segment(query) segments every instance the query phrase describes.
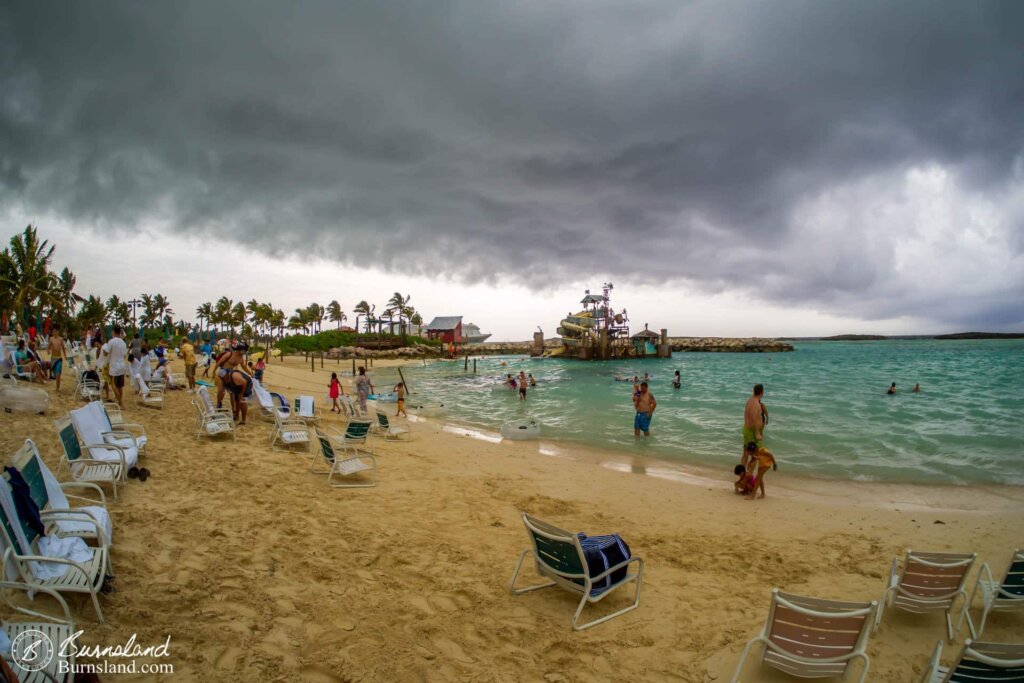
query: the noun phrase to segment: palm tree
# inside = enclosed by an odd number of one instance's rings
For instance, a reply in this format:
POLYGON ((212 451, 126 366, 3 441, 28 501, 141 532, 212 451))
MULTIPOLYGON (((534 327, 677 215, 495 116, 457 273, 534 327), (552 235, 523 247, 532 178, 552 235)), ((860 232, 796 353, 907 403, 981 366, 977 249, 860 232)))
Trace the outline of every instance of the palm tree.
POLYGON ((355 327, 357 334, 359 329, 359 322, 361 316, 366 316, 368 319, 372 312, 371 306, 365 300, 361 300, 353 309, 357 316, 355 327))
POLYGON ((0 252, 0 287, 3 291, 4 304, 19 318, 35 313, 39 303, 58 304, 56 286, 57 279, 49 272, 48 268, 56 247, 49 245, 47 240, 39 241, 36 228, 29 224, 22 234, 13 236, 7 248, 0 252))
POLYGON ((171 308, 169 302, 166 297, 159 293, 152 296, 152 303, 154 319, 155 322, 167 321, 174 312, 171 308))
POLYGON ((389 300, 388 303, 389 311, 393 313, 398 313, 400 328, 404 330, 405 309, 409 308, 409 303, 411 299, 411 295, 407 295, 403 296, 400 292, 395 292, 389 300))
POLYGON ((106 322, 108 314, 105 306, 102 300, 98 297, 94 295, 89 295, 82 305, 77 317, 85 327, 98 326, 104 326, 106 322))
POLYGON ((234 335, 236 327, 241 327, 245 322, 247 315, 246 306, 241 302, 237 302, 230 310, 228 322, 233 337, 234 335))
POLYGON ((144 328, 154 325, 157 321, 157 317, 154 304, 154 299, 151 295, 143 293, 140 296, 141 303, 143 310, 142 314, 139 318, 140 327, 144 328))
POLYGON ((54 293, 56 301, 55 306, 56 310, 60 312, 60 317, 56 316, 59 327, 64 327, 71 321, 71 314, 77 304, 85 300, 73 291, 76 285, 76 277, 66 266, 56 278, 54 293))
POLYGON ((225 296, 222 296, 214 305, 212 321, 219 326, 227 326, 232 316, 231 313, 235 303, 225 296))
POLYGON ((289 329, 297 330, 301 329, 304 334, 309 334, 309 328, 314 321, 312 314, 311 307, 305 308, 296 308, 294 315, 289 318, 288 323, 289 329))
POLYGON ((409 316, 409 320, 411 324, 416 326, 417 330, 417 334, 420 334, 422 332, 421 328, 423 324, 423 319, 420 313, 415 311, 409 316))
POLYGON ((347 318, 341 308, 340 304, 337 300, 333 300, 326 306, 330 322, 337 322, 337 329, 341 329, 341 323, 347 318))
POLYGON ((211 303, 207 302, 197 307, 196 314, 202 328, 203 325, 203 321, 206 320, 206 325, 204 329, 208 329, 209 323, 213 314, 213 308, 211 303))

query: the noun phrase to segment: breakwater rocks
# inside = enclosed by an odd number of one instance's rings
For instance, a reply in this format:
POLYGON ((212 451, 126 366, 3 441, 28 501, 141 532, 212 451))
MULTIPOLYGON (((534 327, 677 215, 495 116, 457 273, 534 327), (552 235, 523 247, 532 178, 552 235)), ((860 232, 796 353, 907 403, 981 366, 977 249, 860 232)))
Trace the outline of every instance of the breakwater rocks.
POLYGON ((368 358, 389 358, 396 359, 437 358, 441 356, 441 351, 439 347, 433 347, 416 345, 414 346, 380 350, 357 347, 336 347, 325 353, 325 357, 333 359, 368 358))
POLYGON ((763 353, 786 352, 794 351, 794 347, 790 344, 777 339, 763 338, 729 338, 707 337, 669 337, 669 343, 673 352, 714 352, 737 353, 763 353))
MULTIPOLYGON (((670 337, 669 342, 673 352, 763 353, 780 352, 791 352, 795 348, 790 344, 777 339, 755 338, 684 337, 670 337)), ((530 355, 533 345, 528 342, 493 342, 466 345, 463 352, 472 355, 530 355)), ((545 349, 556 349, 562 344, 556 339, 547 339, 545 343, 545 349)))

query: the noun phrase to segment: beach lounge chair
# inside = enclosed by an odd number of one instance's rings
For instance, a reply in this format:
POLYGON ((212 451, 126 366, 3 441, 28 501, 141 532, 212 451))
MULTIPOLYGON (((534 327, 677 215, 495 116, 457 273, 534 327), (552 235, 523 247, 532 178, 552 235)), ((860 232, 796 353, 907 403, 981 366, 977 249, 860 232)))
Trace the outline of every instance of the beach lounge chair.
POLYGON ((125 430, 113 430, 100 402, 92 402, 82 407, 70 411, 69 415, 81 442, 94 458, 104 460, 119 459, 123 458, 125 468, 129 469, 137 465, 147 441, 145 435, 138 435, 125 430))
POLYGON ((384 436, 385 440, 411 440, 411 429, 406 425, 395 425, 390 422, 388 416, 380 411, 376 412, 377 424, 374 431, 384 436))
POLYGON ((346 447, 369 454, 374 454, 374 448, 372 438, 372 423, 368 420, 361 419, 357 420, 350 420, 343 431, 333 430, 328 430, 330 434, 341 441, 346 447))
POLYGON ((589 573, 585 555, 579 536, 523 513, 522 518, 532 546, 521 553, 509 586, 511 593, 517 595, 553 586, 557 586, 581 597, 572 619, 573 630, 583 630, 604 622, 633 610, 639 606, 643 575, 644 563, 640 557, 632 557, 593 576, 589 573), (606 616, 581 624, 579 618, 585 606, 599 602, 620 587, 633 582, 636 584, 634 600, 630 605, 606 616), (530 552, 534 555, 536 573, 551 580, 541 584, 516 589, 515 583, 526 557, 530 552), (623 569, 627 571, 619 580, 606 587, 595 587, 595 583, 600 582, 623 569), (627 573, 629 565, 634 563, 638 565, 636 573, 627 573))
POLYGON ((34 442, 29 439, 11 458, 11 465, 19 471, 29 486, 32 498, 42 513, 47 533, 55 533, 60 536, 77 537, 92 540, 108 548, 112 545, 112 522, 106 506, 106 499, 101 488, 95 484, 84 482, 70 482, 60 483, 44 463, 34 442), (70 499, 88 503, 84 506, 72 507, 70 499), (85 496, 82 492, 92 493, 94 497, 85 496))
POLYGON ((955 641, 955 634, 959 632, 968 607, 968 597, 964 588, 968 574, 976 558, 976 553, 951 553, 917 552, 908 549, 902 571, 898 570, 898 558, 893 561, 889 581, 877 614, 875 629, 880 624, 886 607, 892 607, 915 613, 923 613, 941 610, 945 612, 949 641, 955 641), (952 622, 952 612, 958 596, 960 600, 960 612, 955 631, 952 622))
POLYGON ((310 396, 297 396, 294 400, 294 415, 309 422, 316 423, 319 421, 315 407, 314 397, 310 396))
POLYGON ((196 408, 198 413, 196 438, 203 436, 213 437, 229 433, 235 440, 235 422, 230 411, 222 410, 218 411, 214 408, 206 386, 199 386, 192 401, 196 408))
POLYGON ((376 486, 376 461, 374 456, 364 453, 361 457, 356 449, 352 448, 352 455, 348 455, 350 447, 337 435, 315 429, 315 433, 321 448, 320 458, 313 456, 310 472, 323 473, 317 466, 320 459, 328 465, 328 484, 334 487, 351 488, 376 486), (361 478, 352 483, 346 483, 345 479, 357 475, 362 472, 369 472, 369 481, 361 478), (335 473, 343 479, 340 483, 331 483, 335 473))
POLYGON ((88 548, 88 559, 77 561, 61 557, 50 557, 41 552, 40 546, 44 538, 30 525, 18 516, 10 486, 6 479, 0 485, 0 527, 6 547, 4 555, 5 568, 18 574, 23 582, 33 591, 43 588, 48 588, 59 593, 86 593, 90 595, 99 622, 104 623, 98 597, 109 570, 107 547, 101 546, 88 548))
POLYGON ((66 465, 72 481, 94 483, 108 483, 112 485, 114 500, 118 498, 117 487, 118 483, 126 478, 126 474, 123 459, 111 460, 98 459, 92 456, 90 451, 83 451, 70 416, 66 415, 53 421, 63 448, 64 455, 58 469, 58 476, 66 465))
POLYGON ((254 379, 252 396, 254 400, 250 402, 256 407, 258 416, 272 421, 276 421, 278 417, 291 417, 291 412, 287 400, 279 394, 269 392, 259 381, 254 379))
POLYGON ((164 402, 164 394, 162 382, 158 383, 152 383, 144 381, 140 375, 135 375, 133 378, 137 394, 137 399, 140 404, 144 406, 156 408, 162 410, 164 402))
POLYGON ((807 597, 784 593, 775 587, 772 594, 768 617, 760 635, 748 642, 744 648, 731 682, 737 683, 741 680, 744 664, 753 647, 759 644, 763 647, 761 663, 797 677, 812 678, 843 676, 855 669, 854 662, 861 662, 859 681, 866 681, 870 663, 866 650, 867 643, 878 606, 877 601, 863 602, 844 602, 807 597))
POLYGON ((920 683, 983 683, 989 681, 996 683, 1024 682, 1024 644, 1013 644, 978 642, 967 639, 956 660, 948 668, 940 665, 943 643, 938 642, 920 683))
POLYGON ((142 424, 125 422, 122 410, 116 402, 96 402, 89 403, 85 408, 91 409, 95 423, 99 426, 104 442, 112 443, 125 447, 136 447, 140 457, 147 455, 148 438, 142 424))
POLYGON ((306 421, 297 417, 283 416, 279 411, 275 411, 275 423, 271 433, 271 448, 276 450, 279 443, 291 449, 291 447, 297 445, 305 447, 308 452, 312 451, 313 435, 306 421))
POLYGON ((1009 566, 1002 580, 997 583, 987 563, 982 564, 968 604, 967 621, 973 639, 981 637, 989 613, 993 611, 1024 611, 1024 550, 1015 549, 1009 566), (976 628, 970 615, 969 608, 980 589, 983 604, 980 622, 976 628))
POLYGON ((11 349, 6 356, 9 360, 10 368, 10 373, 16 377, 16 378, 28 381, 33 381, 35 378, 35 373, 27 370, 23 366, 19 365, 16 359, 16 350, 11 349))
POLYGON ((19 658, 28 668, 22 667, 9 652, 4 653, 4 658, 20 683, 46 683, 70 681, 69 672, 74 670, 75 664, 74 648, 62 648, 61 644, 67 641, 76 631, 67 602, 55 590, 40 587, 30 588, 27 584, 10 581, 0 581, 0 591, 6 604, 5 617, 0 627, 12 642, 20 636, 19 647, 19 658), (44 593, 54 599, 62 609, 63 618, 38 611, 37 601, 32 602, 32 609, 25 606, 25 600, 15 601, 12 597, 19 592, 32 593, 44 593), (34 621, 11 618, 15 615, 25 615, 34 621))
POLYGON ((78 398, 85 401, 92 401, 100 399, 102 391, 101 381, 85 377, 84 372, 75 366, 73 366, 77 376, 75 393, 78 398))

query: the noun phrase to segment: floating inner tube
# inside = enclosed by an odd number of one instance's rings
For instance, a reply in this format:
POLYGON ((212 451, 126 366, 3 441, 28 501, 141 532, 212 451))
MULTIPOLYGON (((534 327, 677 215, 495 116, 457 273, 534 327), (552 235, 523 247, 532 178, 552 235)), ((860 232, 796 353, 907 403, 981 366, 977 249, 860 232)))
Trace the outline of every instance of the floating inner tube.
POLYGON ((533 419, 526 419, 524 420, 516 420, 504 423, 500 430, 503 437, 512 440, 526 440, 539 438, 540 432, 540 423, 533 419))

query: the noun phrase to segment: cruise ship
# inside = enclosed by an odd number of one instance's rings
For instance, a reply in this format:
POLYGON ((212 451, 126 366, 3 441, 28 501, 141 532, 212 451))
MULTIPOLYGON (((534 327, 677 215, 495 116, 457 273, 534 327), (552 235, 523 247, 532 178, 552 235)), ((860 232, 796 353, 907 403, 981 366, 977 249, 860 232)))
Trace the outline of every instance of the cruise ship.
POLYGON ((489 333, 481 333, 480 329, 476 324, 468 323, 463 325, 463 337, 466 343, 482 343, 492 335, 489 333))

